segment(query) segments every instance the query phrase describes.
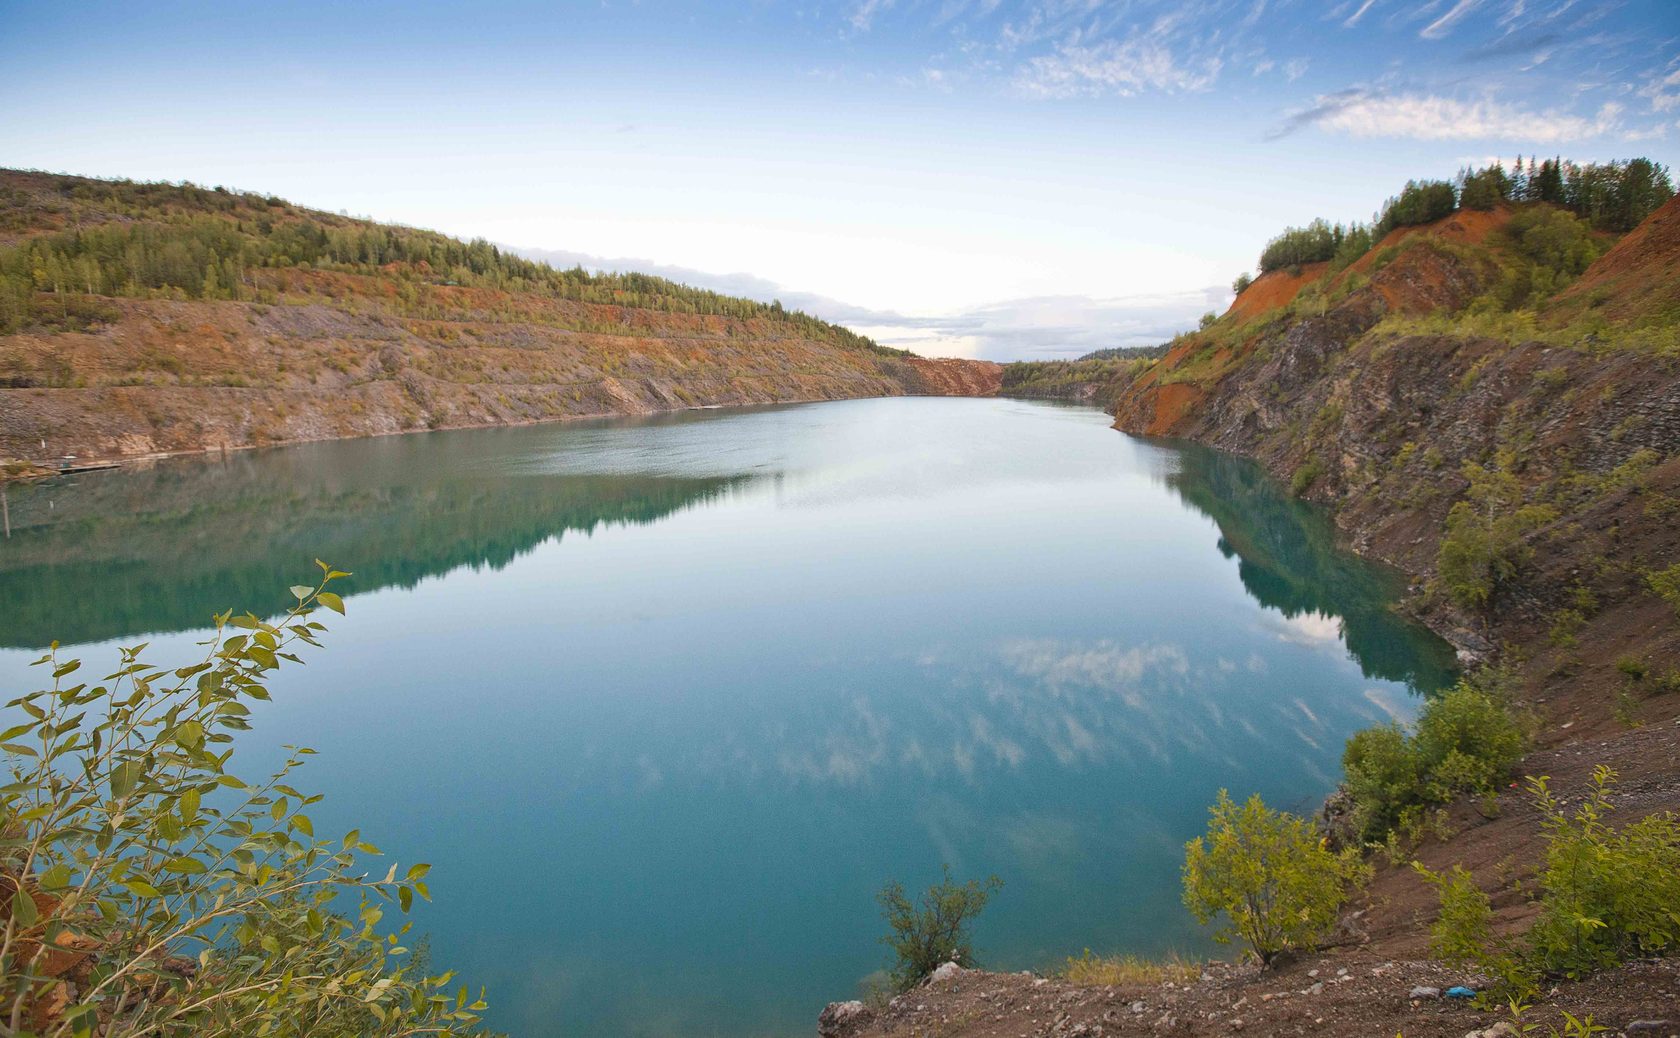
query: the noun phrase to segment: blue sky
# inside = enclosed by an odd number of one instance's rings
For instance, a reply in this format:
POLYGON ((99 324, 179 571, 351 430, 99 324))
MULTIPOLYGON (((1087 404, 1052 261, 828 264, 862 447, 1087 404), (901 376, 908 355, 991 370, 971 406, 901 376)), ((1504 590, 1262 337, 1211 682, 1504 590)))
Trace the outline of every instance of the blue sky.
POLYGON ((723 289, 777 297, 926 353, 1035 358, 1160 340, 1229 298, 1228 284, 1276 230, 1314 218, 1363 219, 1410 176, 1449 176, 1463 163, 1537 152, 1591 160, 1645 155, 1672 164, 1680 141, 1680 4, 1670 0, 1401 0, 1138 2, 848 0, 843 3, 588 3, 21 4, 0 0, 0 164, 139 179, 183 179, 273 192, 316 207, 414 224, 592 263, 657 270, 723 289))

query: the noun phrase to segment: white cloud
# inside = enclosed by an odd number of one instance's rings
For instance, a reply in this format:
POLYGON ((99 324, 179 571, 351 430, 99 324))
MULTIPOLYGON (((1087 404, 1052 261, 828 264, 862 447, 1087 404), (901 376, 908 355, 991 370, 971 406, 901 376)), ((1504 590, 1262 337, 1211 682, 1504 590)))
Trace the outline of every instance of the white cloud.
POLYGON ((1541 144, 1553 144, 1594 138, 1618 131, 1622 106, 1607 102, 1591 118, 1554 110, 1534 111, 1492 100, 1465 101, 1441 96, 1414 94, 1390 95, 1358 90, 1320 97, 1313 107, 1292 116, 1275 136, 1281 136, 1308 125, 1357 137, 1386 137, 1425 140, 1496 140, 1541 144))
POLYGON ((1268 613, 1265 618, 1280 640, 1290 644, 1311 648, 1327 648, 1341 645, 1342 637, 1342 622, 1338 616, 1317 612, 1304 612, 1289 618, 1268 613))
POLYGON ((1091 643, 1066 643, 1048 639, 1017 639, 1004 644, 1000 652, 1005 661, 1021 675, 1055 689, 1067 687, 1095 689, 1110 692, 1124 692, 1139 684, 1147 675, 1169 673, 1181 676, 1188 673, 1188 659, 1183 649, 1175 645, 1152 644, 1124 647, 1106 639, 1091 643))
POLYGON ((1030 97, 1053 98, 1112 96, 1130 97, 1149 90, 1168 93, 1205 91, 1215 83, 1224 62, 1213 56, 1192 67, 1179 62, 1166 42, 1153 33, 1120 41, 1106 40, 1086 45, 1075 40, 1058 45, 1053 53, 1032 58, 1016 73, 1015 88, 1030 97))
POLYGON ((1638 95, 1650 101, 1652 111, 1660 113, 1680 109, 1680 59, 1677 59, 1663 75, 1653 76, 1647 84, 1638 91, 1638 95))
POLYGON ((1377 0, 1363 0, 1360 6, 1347 19, 1342 22, 1343 27, 1348 28, 1353 28, 1373 5, 1377 0))
POLYGON ((772 280, 743 273, 721 274, 634 258, 612 258, 571 251, 505 246, 518 254, 562 268, 579 265, 592 270, 637 271, 661 276, 684 284, 768 302, 776 298, 786 306, 847 326, 882 343, 929 356, 958 356, 997 360, 1070 359, 1097 349, 1158 344, 1194 326, 1202 312, 1224 310, 1232 296, 1226 285, 1172 292, 1098 298, 1084 295, 1041 296, 1010 299, 941 314, 916 315, 859 306, 818 294, 793 290, 772 280))
POLYGON ((1424 39, 1441 39, 1448 35, 1459 21, 1480 5, 1481 0, 1459 0, 1451 9, 1421 30, 1419 34, 1424 39))
POLYGON ((848 19, 854 29, 861 32, 869 30, 876 15, 892 7, 895 0, 864 0, 854 7, 848 19))

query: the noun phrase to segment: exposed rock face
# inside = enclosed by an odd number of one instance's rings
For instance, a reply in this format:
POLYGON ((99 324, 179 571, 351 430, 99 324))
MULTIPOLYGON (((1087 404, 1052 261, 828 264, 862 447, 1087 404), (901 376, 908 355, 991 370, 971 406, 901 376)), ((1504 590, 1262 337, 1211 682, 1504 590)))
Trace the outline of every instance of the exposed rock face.
POLYGON ((830 1003, 819 1015, 818 1032, 820 1038, 844 1038, 865 1026, 874 1017, 871 1011, 862 1001, 850 1001, 830 1003))
MULTIPOLYGON (((121 318, 91 331, 23 334, 0 338, 0 370, 18 373, 0 383, 0 458, 111 458, 437 429, 648 413, 702 406, 741 405, 899 395, 995 395, 1002 367, 990 362, 909 358, 795 337, 767 323, 562 303, 563 314, 535 316, 496 312, 491 301, 450 323, 407 319, 366 302, 353 312, 320 303, 265 306, 244 303, 111 300, 121 318), (623 331, 581 333, 544 321, 563 321, 586 327, 612 326, 623 331)), ((314 290, 373 293, 378 280, 316 273, 314 290)))
POLYGON ((998 395, 1002 380, 1002 365, 993 362, 959 359, 938 359, 914 357, 906 360, 912 374, 901 379, 909 392, 920 395, 965 396, 981 397, 998 395))
MULTIPOLYGON (((1603 605, 1607 632, 1616 628, 1610 614, 1623 610, 1622 624, 1653 633, 1652 649, 1668 645, 1669 636, 1642 616, 1650 598, 1637 575, 1641 567, 1667 565, 1678 546, 1673 523, 1664 519, 1662 500, 1680 484, 1680 365, 1656 350, 1570 347, 1459 334, 1427 334, 1378 328, 1386 314, 1427 314, 1460 309, 1487 288, 1499 268, 1482 254, 1420 238, 1323 312, 1255 323, 1243 334, 1185 344, 1117 394, 1116 426, 1129 432, 1184 437, 1253 457, 1313 499, 1332 505, 1354 548, 1393 563, 1424 582, 1433 576, 1447 513, 1468 487, 1465 464, 1492 465, 1504 450, 1522 485, 1550 496, 1561 485, 1604 487, 1597 497, 1576 489, 1557 522, 1537 533, 1529 563, 1485 614, 1463 615, 1440 596, 1416 603, 1432 627, 1459 647, 1467 663, 1483 659, 1499 644, 1537 644, 1579 587, 1603 605), (1612 475, 1631 463, 1644 471, 1635 481, 1612 475)), ((1613 252, 1604 258, 1628 270, 1649 270, 1648 258, 1613 252)), ((1666 243, 1670 236, 1662 225, 1643 238, 1666 243)), ((1651 218, 1660 222, 1680 213, 1672 203, 1651 218)))
POLYGON ((507 256, 490 246, 299 207, 268 196, 0 169, 0 248, 23 246, 21 269, 36 271, 27 282, 8 273, 0 318, 0 461, 56 459, 71 453, 87 460, 457 427, 510 424, 709 407, 912 394, 991 395, 1002 379, 996 363, 904 357, 842 327, 771 304, 701 292, 656 278, 559 272, 507 256))

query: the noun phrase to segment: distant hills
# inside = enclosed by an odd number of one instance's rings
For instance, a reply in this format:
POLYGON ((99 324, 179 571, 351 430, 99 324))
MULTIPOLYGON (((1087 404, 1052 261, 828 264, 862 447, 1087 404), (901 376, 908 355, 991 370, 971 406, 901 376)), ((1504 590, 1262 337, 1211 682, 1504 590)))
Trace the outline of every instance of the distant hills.
POLYGON ((882 346, 843 327, 782 307, 689 287, 655 276, 553 269, 482 242, 306 209, 272 197, 183 184, 140 183, 0 170, 0 458, 119 457, 452 427, 504 424, 707 406, 923 393, 988 394, 998 388, 999 366, 982 362, 928 360, 882 346))

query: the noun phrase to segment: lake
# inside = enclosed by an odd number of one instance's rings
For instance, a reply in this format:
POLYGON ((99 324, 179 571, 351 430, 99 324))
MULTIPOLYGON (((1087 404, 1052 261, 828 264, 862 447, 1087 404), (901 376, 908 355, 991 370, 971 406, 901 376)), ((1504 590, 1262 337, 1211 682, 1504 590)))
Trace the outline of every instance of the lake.
POLYGON ((1007 400, 886 399, 345 441, 172 461, 10 490, 11 539, 0 541, 0 676, 10 697, 37 687, 27 664, 54 637, 90 661, 145 639, 151 663, 189 663, 214 611, 281 608, 290 584, 314 579, 316 556, 349 571, 347 618, 331 616, 325 648, 280 676, 233 763, 246 776, 278 763, 285 742, 318 749, 297 785, 328 795, 312 814, 321 833, 357 827, 401 862, 430 861, 434 903, 415 912, 436 961, 491 987, 491 1025, 521 1036, 810 1036, 818 1012, 886 964, 875 892, 890 878, 920 890, 948 863, 958 879, 996 874, 1005 884, 976 927, 977 951, 990 967, 1046 969, 1079 952, 1212 951, 1178 899, 1182 850, 1220 788, 1308 811, 1335 785, 1344 737, 1371 722, 1404 717, 1452 675, 1450 648, 1390 609, 1404 587, 1395 574, 1339 550, 1331 523, 1248 462, 1201 448, 1126 438, 1096 410, 1007 400))

